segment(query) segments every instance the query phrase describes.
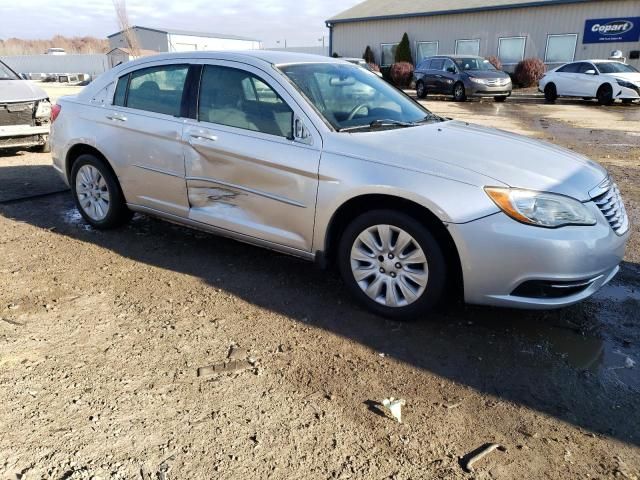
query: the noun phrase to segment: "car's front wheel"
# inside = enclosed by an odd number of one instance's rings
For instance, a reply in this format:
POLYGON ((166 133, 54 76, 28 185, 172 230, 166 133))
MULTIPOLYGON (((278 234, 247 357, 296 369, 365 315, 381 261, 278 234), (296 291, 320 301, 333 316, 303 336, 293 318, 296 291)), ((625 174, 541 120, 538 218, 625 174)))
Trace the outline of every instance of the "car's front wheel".
POLYGON ((453 90, 453 96, 455 101, 458 102, 463 102, 467 100, 466 91, 464 85, 462 82, 458 82, 454 85, 453 90))
POLYGON ((363 214, 352 221, 343 234, 339 245, 338 260, 342 276, 349 290, 368 310, 383 316, 400 320, 414 319, 430 310, 442 297, 446 280, 446 263, 440 246, 434 237, 424 225, 408 215, 392 210, 375 210, 363 214))
POLYGON ((507 98, 507 96, 496 96, 495 98, 494 96, 494 101, 500 103, 505 102, 507 98))
POLYGON ((116 227, 130 220, 132 213, 127 207, 117 179, 105 162, 93 155, 83 154, 78 157, 72 167, 70 182, 71 189, 76 206, 83 217, 89 224, 98 229, 107 229, 116 227))
POLYGON ((427 94, 426 86, 425 86, 424 82, 420 81, 419 80, 416 84, 416 92, 418 99, 422 99, 426 98, 427 94))
POLYGON ((608 83, 603 85, 598 89, 597 96, 598 103, 601 105, 611 105, 613 102, 613 89, 608 83))

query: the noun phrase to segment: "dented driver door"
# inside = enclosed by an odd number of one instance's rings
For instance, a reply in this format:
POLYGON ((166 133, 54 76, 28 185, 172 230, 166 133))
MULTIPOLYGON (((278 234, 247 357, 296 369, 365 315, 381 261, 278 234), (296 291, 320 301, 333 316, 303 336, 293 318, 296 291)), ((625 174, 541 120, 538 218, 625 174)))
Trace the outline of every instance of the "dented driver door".
POLYGON ((184 132, 186 180, 190 207, 189 219, 232 232, 250 241, 311 253, 320 153, 321 138, 301 109, 276 80, 264 71, 247 65, 221 61, 215 64, 205 64, 201 75, 197 119, 187 121, 184 132), (294 120, 302 121, 309 134, 304 141, 294 139, 292 131, 294 120))

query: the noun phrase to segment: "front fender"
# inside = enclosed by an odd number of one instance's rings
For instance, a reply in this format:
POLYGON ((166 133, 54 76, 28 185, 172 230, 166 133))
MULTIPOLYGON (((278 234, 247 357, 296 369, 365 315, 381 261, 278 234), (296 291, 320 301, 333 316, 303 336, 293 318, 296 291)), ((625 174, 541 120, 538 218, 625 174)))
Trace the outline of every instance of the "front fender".
POLYGON ((346 160, 342 155, 326 154, 322 156, 319 180, 313 247, 315 251, 324 251, 329 228, 334 215, 342 205, 358 197, 375 194, 401 198, 412 202, 427 209, 444 223, 466 223, 500 211, 486 194, 481 187, 434 175, 411 171, 402 168, 350 158, 346 160))

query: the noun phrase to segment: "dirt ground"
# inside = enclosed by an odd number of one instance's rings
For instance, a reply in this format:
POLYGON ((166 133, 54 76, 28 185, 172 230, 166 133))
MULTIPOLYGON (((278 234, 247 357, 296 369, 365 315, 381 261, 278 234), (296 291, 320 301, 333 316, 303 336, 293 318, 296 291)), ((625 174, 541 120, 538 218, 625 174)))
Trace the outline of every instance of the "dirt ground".
POLYGON ((571 148, 604 163, 620 186, 634 227, 621 274, 590 301, 560 311, 530 312, 452 305, 411 325, 390 322, 361 311, 346 294, 336 273, 316 270, 310 263, 137 215, 131 224, 117 231, 99 232, 83 223, 67 191, 25 200, 21 197, 63 189, 51 168, 48 154, 0 152, 0 479, 11 479, 453 479, 640 479, 640 162, 640 106, 599 107, 578 102, 561 102, 554 106, 525 101, 456 103, 429 98, 425 105, 441 115, 511 130, 571 148), (470 474, 461 467, 467 455, 490 441, 507 447, 480 460, 470 474), (401 424, 395 422, 379 403, 387 397, 405 398, 401 424))

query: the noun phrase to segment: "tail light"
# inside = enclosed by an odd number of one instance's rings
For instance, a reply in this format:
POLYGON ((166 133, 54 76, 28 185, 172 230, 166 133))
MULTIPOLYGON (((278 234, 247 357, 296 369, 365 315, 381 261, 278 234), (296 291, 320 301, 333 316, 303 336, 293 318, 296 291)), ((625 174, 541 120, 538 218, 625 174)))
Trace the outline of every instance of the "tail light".
POLYGON ((59 114, 61 110, 61 105, 57 104, 56 104, 52 106, 51 111, 51 123, 53 123, 55 121, 59 114))

